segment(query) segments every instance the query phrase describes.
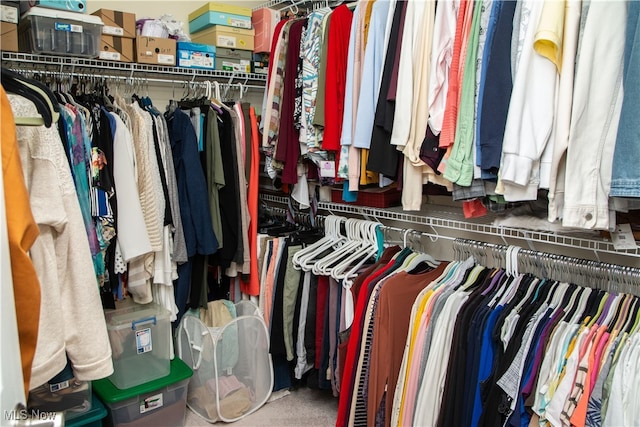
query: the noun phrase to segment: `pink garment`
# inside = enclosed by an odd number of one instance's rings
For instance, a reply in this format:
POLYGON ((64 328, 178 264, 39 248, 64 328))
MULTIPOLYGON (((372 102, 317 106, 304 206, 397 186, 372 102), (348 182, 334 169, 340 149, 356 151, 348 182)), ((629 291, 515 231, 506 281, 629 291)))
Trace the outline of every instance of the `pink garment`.
POLYGON ((588 402, 596 380, 597 374, 599 370, 599 366, 596 362, 596 356, 598 352, 598 346, 602 350, 609 336, 606 325, 602 325, 598 329, 591 347, 588 362, 588 369, 582 393, 578 400, 576 407, 570 419, 572 425, 579 426, 585 426, 588 406, 588 402))
POLYGON ((267 328, 269 328, 270 324, 272 305, 273 290, 275 285, 275 271, 278 261, 279 238, 273 239, 272 255, 267 272, 267 276, 264 285, 264 318, 267 328))
POLYGON ((423 353, 426 329, 430 323, 432 311, 435 303, 446 287, 440 286, 431 296, 425 307, 420 320, 420 324, 415 341, 411 359, 407 365, 407 381, 405 385, 405 390, 403 394, 401 418, 399 418, 399 425, 411 425, 413 419, 416 397, 417 399, 419 380, 419 373, 414 370, 420 368, 423 353))
POLYGON ((243 171, 246 170, 246 143, 245 120, 244 116, 240 102, 236 102, 233 107, 234 110, 238 116, 240 134, 242 143, 240 144, 241 148, 241 157, 242 161, 243 171))

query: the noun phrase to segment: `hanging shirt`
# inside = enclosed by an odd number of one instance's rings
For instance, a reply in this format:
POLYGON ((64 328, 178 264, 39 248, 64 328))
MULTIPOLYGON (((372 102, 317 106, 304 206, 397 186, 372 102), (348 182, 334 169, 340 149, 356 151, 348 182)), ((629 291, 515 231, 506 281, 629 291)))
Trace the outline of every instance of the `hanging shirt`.
MULTIPOLYGON (((76 378, 82 381, 99 379, 113 374, 111 350, 90 251, 80 208, 65 153, 57 129, 40 126, 19 126, 17 130, 18 143, 26 187, 33 202, 31 208, 40 233, 29 253, 41 284, 41 301, 37 343, 31 372, 30 389, 40 386, 60 372, 70 359, 76 378), (82 342, 71 338, 82 336, 82 342), (60 271, 66 271, 65 276, 61 278, 60 271)), ((19 96, 9 95, 12 110, 15 117, 34 117, 39 113, 32 102, 19 96)))
MULTIPOLYGON (((2 184, 0 196, 11 209, 2 208, 6 211, 6 236, 9 252, 3 251, 3 268, 10 266, 5 263, 5 256, 9 258, 11 272, 5 270, 3 273, 11 274, 12 284, 3 282, 3 286, 13 288, 13 298, 15 302, 15 318, 19 343, 19 352, 24 390, 23 397, 28 395, 34 356, 37 344, 41 297, 41 286, 29 252, 39 233, 38 227, 33 215, 29 201, 29 196, 22 168, 14 118, 10 103, 4 88, 0 85, 0 114, 1 130, 0 149, 2 161, 2 184)), ((3 315, 10 312, 5 306, 3 315)), ((5 304, 14 304, 11 300, 5 304)))
POLYGON ((343 123, 346 76, 349 36, 353 14, 346 5, 341 5, 332 12, 329 25, 326 73, 326 86, 332 89, 325 92, 325 130, 322 148, 326 150, 336 151, 340 150, 340 138, 343 123))
POLYGON ((322 19, 332 10, 328 8, 321 8, 311 13, 308 18, 305 36, 301 43, 301 55, 303 63, 302 77, 303 85, 303 113, 302 117, 306 140, 300 141, 306 144, 309 149, 315 149, 319 147, 322 136, 322 131, 313 125, 316 107, 316 98, 318 90, 318 77, 320 58, 320 49, 322 45, 322 19))

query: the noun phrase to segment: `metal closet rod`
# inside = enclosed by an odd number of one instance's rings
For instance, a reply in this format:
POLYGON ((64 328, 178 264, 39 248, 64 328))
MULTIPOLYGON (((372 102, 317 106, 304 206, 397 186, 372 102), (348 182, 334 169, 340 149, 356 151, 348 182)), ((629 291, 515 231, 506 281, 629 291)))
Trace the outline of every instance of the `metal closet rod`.
MULTIPOLYGON (((405 246, 409 243, 415 243, 415 239, 420 239, 426 236, 431 242, 435 242, 440 239, 452 241, 456 238, 441 235, 433 228, 433 233, 420 231, 412 229, 389 226, 379 223, 386 243, 401 243, 405 246), (398 239, 392 239, 391 232, 396 232, 400 235, 398 239)), ((276 216, 282 218, 287 218, 287 209, 269 206, 265 206, 265 209, 270 212, 272 216, 276 216)), ((293 219, 298 223, 310 225, 311 221, 310 213, 296 212, 293 219)), ((316 226, 323 227, 327 216, 323 215, 315 215, 316 226)))
MULTIPOLYGON (((323 7, 334 7, 346 3, 344 0, 271 0, 253 8, 254 11, 264 8, 269 8, 281 11, 289 9, 296 14, 301 6, 302 7, 312 11, 323 7)), ((351 10, 357 5, 357 0, 347 3, 351 10)))
MULTIPOLYGON (((423 237, 427 237, 432 242, 444 240, 453 242, 454 260, 464 260, 471 256, 484 266, 507 268, 507 257, 513 251, 516 260, 525 272, 531 273, 543 278, 549 278, 562 281, 573 282, 582 285, 614 292, 622 292, 640 296, 640 268, 625 266, 522 248, 512 245, 502 245, 470 239, 456 238, 445 235, 440 235, 433 226, 433 233, 379 224, 386 243, 401 243, 405 246, 411 246, 417 243, 421 245, 423 237), (389 232, 396 232, 401 235, 398 239, 392 239, 389 232)), ((270 206, 265 206, 272 215, 287 218, 287 209, 270 206)), ((308 213, 296 212, 293 219, 299 223, 310 224, 310 217, 308 213)), ((323 215, 316 215, 316 224, 322 227, 327 216, 323 215)))
POLYGON ((462 260, 472 256, 483 265, 492 266, 487 263, 489 258, 493 260, 495 267, 507 268, 507 258, 514 257, 519 267, 523 267, 525 271, 541 277, 571 282, 613 292, 622 292, 636 295, 640 295, 640 268, 590 260, 517 247, 478 241, 471 239, 458 238, 453 241, 454 259, 462 260))
MULTIPOLYGON (((102 76, 94 74, 73 72, 73 74, 67 72, 63 72, 50 70, 34 70, 14 69, 12 70, 22 74, 33 75, 43 74, 50 76, 58 76, 62 78, 66 78, 73 77, 98 79, 113 80, 119 80, 139 82, 139 81, 148 82, 170 84, 182 84, 189 83, 201 85, 206 83, 206 76, 205 80, 183 79, 179 80, 171 79, 151 78, 135 76, 110 75, 102 76)), ((238 87, 238 83, 219 82, 220 86, 233 88, 238 87)), ((243 84, 243 88, 264 90, 263 86, 243 84)))
MULTIPOLYGON (((492 238, 501 238, 505 245, 509 245, 508 239, 516 239, 527 244, 531 250, 535 250, 534 244, 549 244, 559 247, 592 251, 596 259, 600 259, 601 254, 610 254, 640 258, 640 248, 632 250, 616 250, 610 241, 600 238, 566 235, 550 232, 521 229, 510 227, 497 226, 476 221, 457 219, 458 213, 446 209, 424 213, 401 212, 391 209, 386 209, 331 202, 318 202, 318 209, 333 214, 357 215, 366 218, 372 218, 377 221, 394 221, 411 224, 417 227, 432 227, 437 229, 443 234, 453 231, 462 231, 492 238)), ((266 202, 281 204, 288 204, 288 197, 269 194, 262 194, 261 199, 266 202)))

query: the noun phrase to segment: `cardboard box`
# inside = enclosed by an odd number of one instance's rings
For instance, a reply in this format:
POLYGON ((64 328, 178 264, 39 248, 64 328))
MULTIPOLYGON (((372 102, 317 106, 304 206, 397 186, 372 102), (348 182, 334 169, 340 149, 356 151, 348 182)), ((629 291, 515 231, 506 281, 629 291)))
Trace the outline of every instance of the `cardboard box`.
POLYGON ((216 47, 207 45, 185 42, 177 42, 177 66, 190 68, 215 69, 216 47))
POLYGON ((136 62, 145 64, 162 65, 169 65, 174 66, 176 62, 176 41, 172 39, 138 36, 136 39, 136 62))
POLYGON ((136 37, 136 14, 106 9, 100 9, 92 13, 92 15, 99 16, 102 20, 104 24, 102 30, 102 34, 113 36, 123 37, 132 39, 136 37))
MULTIPOLYGON (((254 38, 255 32, 252 28, 251 30, 217 25, 205 30, 192 34, 192 42, 211 45, 221 48, 228 48, 252 51, 254 47, 254 38)), ((218 51, 217 56, 221 55, 218 51)))
POLYGON ((0 21, 0 51, 18 52, 18 37, 17 24, 13 23, 3 22, 0 21))
POLYGON ((135 62, 136 59, 134 53, 134 39, 107 35, 102 34, 101 39, 99 58, 109 60, 124 62, 135 62))
POLYGON ((252 52, 245 50, 234 49, 219 47, 221 48, 217 48, 216 54, 218 57, 222 57, 231 59, 244 60, 250 61, 252 58, 252 52))
POLYGON ((188 20, 191 21, 204 14, 211 11, 244 16, 251 17, 252 13, 252 9, 250 8, 227 4, 213 2, 209 2, 192 12, 188 16, 188 20))
POLYGON ((252 22, 249 17, 241 15, 230 14, 219 12, 210 11, 189 22, 189 30, 191 34, 211 27, 215 25, 220 25, 240 28, 251 29, 252 27, 252 22))
POLYGON ((20 16, 18 4, 8 3, 3 2, 0 6, 0 21, 4 22, 17 24, 19 21, 19 14, 20 16))
POLYGON ((275 30, 276 25, 280 20, 280 13, 279 11, 267 8, 263 8, 253 11, 252 18, 252 23, 255 30, 255 35, 254 52, 270 52, 272 40, 275 30))
POLYGON ((252 64, 252 73, 268 75, 268 62, 257 61, 253 61, 252 64))
POLYGON ((216 70, 231 71, 247 73, 251 73, 251 67, 252 51, 219 47, 216 52, 216 70))
POLYGON ((231 58, 226 58, 217 56, 215 63, 215 69, 218 70, 235 72, 250 73, 251 71, 251 61, 231 58))

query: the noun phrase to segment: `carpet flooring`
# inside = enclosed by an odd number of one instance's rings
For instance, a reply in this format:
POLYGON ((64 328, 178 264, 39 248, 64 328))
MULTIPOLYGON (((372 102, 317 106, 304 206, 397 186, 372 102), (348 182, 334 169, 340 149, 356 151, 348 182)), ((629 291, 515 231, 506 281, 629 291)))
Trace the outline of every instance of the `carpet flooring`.
MULTIPOLYGON (((291 391, 285 396, 267 403, 255 412, 236 422, 228 424, 221 422, 216 423, 217 425, 242 426, 298 426, 311 427, 334 426, 337 414, 338 399, 333 396, 330 391, 323 391, 305 387, 301 387, 291 391)), ((211 425, 187 408, 187 413, 185 427, 205 427, 211 425)))

